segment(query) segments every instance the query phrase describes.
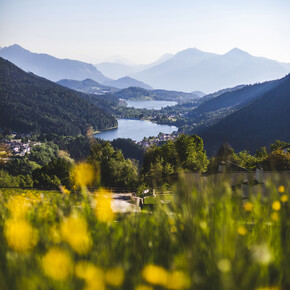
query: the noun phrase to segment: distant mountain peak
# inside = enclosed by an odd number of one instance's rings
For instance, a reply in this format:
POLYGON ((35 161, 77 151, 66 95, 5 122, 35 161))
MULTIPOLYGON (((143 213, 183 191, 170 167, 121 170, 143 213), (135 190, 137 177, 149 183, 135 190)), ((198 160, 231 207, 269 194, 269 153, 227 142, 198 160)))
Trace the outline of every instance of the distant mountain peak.
POLYGON ((183 54, 199 53, 204 53, 204 52, 194 47, 195 48, 188 48, 177 53, 176 55, 183 54))
POLYGON ((124 76, 126 77, 119 78, 118 80, 134 80, 134 79, 128 76, 124 76))
POLYGON ((234 48, 230 50, 230 51, 225 54, 225 55, 229 55, 244 56, 242 55, 246 56, 250 56, 250 54, 249 53, 238 48, 234 48))
POLYGON ((25 49, 18 44, 14 44, 9 47, 14 48, 18 48, 25 49))
POLYGON ((29 51, 25 49, 21 46, 18 44, 13 44, 13 45, 6 47, 2 48, 5 50, 10 50, 16 52, 29 52, 29 51))
POLYGON ((106 77, 91 64, 75 60, 67 59, 63 59, 57 58, 47 54, 39 53, 32 52, 24 48, 17 44, 3 48, 0 52, 0 56, 10 61, 25 71, 29 71, 35 74, 46 78, 53 81, 57 81, 63 79, 82 80, 86 78, 90 78, 100 83, 110 80, 110 79, 106 77))

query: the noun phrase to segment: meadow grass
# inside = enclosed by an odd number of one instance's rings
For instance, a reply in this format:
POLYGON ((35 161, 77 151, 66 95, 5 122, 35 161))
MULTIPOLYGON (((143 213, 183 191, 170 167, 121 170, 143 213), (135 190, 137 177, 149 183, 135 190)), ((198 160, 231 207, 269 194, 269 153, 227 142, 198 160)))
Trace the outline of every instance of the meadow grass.
POLYGON ((231 178, 226 177, 193 179, 181 177, 174 187, 172 197, 166 198, 170 203, 159 202, 165 197, 154 198, 155 207, 152 212, 120 214, 113 213, 110 206, 111 196, 109 192, 101 189, 93 196, 86 188, 86 183, 82 184, 82 189, 74 193, 66 191, 62 193, 37 190, 0 190, 0 289, 189 289, 290 289, 290 212, 288 202, 290 181, 276 174, 264 184, 251 187, 249 193, 249 199, 242 199, 242 191, 238 187, 233 190, 231 178))

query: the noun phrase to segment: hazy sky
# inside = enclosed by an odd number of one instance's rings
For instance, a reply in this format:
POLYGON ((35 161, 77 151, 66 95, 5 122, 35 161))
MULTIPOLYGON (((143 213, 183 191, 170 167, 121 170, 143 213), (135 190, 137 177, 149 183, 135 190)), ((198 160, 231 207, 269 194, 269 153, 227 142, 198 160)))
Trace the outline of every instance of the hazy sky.
POLYGON ((285 62, 290 62, 290 0, 77 0, 0 0, 0 47, 8 46, 16 43, 34 52, 43 52, 62 58, 68 58, 77 59, 94 63, 101 59, 115 55, 120 55, 136 63, 148 63, 155 60, 165 53, 175 53, 190 47, 195 47, 205 51, 220 53, 224 53, 234 47, 238 47, 256 56, 263 56, 285 62))

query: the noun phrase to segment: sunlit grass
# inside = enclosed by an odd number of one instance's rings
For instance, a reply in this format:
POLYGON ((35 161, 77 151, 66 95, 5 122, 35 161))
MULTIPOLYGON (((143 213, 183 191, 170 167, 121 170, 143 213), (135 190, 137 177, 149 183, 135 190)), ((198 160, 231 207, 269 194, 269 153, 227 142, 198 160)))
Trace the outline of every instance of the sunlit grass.
POLYGON ((111 211, 111 194, 104 190, 89 192, 84 186, 92 180, 78 181, 80 192, 67 193, 63 190, 51 192, 36 190, 0 190, 0 289, 7 289, 290 289, 290 212, 288 204, 290 180, 277 176, 264 185, 258 185, 250 188, 248 200, 242 200, 242 192, 240 188, 232 189, 232 181, 226 178, 213 179, 207 178, 192 180, 181 179, 175 186, 172 194, 160 195, 144 199, 149 203, 154 203, 154 209, 138 213, 116 214, 111 211))

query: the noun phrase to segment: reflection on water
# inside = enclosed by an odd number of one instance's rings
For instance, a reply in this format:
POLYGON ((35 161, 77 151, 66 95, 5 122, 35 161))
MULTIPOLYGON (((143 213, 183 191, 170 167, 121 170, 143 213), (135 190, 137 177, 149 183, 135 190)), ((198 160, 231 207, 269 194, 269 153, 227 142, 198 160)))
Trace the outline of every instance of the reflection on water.
POLYGON ((95 137, 110 141, 117 138, 131 138, 132 140, 139 141, 143 140, 144 137, 157 136, 160 132, 168 134, 178 130, 178 128, 174 126, 162 125, 150 122, 150 121, 139 120, 125 119, 118 119, 118 128, 113 130, 107 131, 101 133, 95 134, 95 137))

